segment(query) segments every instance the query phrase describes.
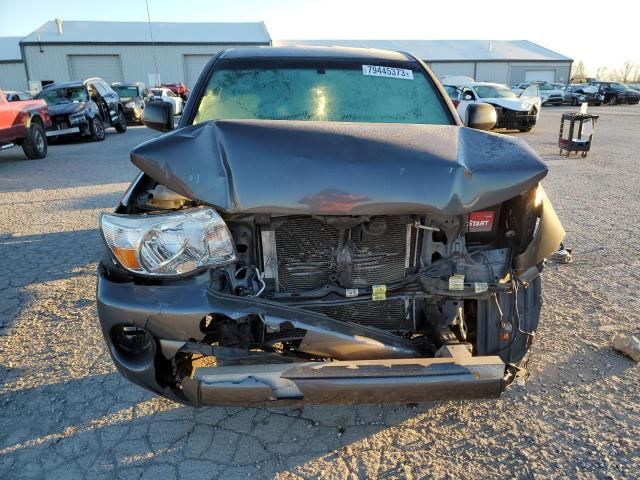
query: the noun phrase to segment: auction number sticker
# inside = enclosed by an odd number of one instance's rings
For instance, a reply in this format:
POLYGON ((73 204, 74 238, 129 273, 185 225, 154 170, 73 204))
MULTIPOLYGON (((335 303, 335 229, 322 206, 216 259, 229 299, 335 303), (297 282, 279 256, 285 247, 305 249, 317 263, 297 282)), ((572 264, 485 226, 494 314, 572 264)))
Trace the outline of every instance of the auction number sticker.
POLYGON ((414 79, 412 70, 399 68, 382 66, 370 65, 362 65, 363 75, 373 76, 394 78, 410 80, 414 79))

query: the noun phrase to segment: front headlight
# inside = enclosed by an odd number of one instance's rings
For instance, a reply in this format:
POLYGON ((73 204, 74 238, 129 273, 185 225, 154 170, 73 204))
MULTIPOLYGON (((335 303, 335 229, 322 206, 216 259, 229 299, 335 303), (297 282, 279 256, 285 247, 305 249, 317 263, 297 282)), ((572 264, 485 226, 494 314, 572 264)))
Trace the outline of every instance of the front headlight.
POLYGON ((134 101, 130 101, 125 104, 125 107, 130 108, 135 108, 136 106, 136 105, 134 101))
POLYGON ((120 264, 129 271, 145 275, 160 276, 173 276, 187 274, 204 267, 221 265, 234 262, 236 258, 235 248, 229 231, 224 221, 213 209, 199 209, 152 215, 136 215, 102 214, 100 218, 100 228, 106 243, 120 264))
POLYGON ((69 117, 69 121, 71 125, 78 124, 76 123, 81 123, 84 119, 85 118, 85 114, 81 112, 79 113, 71 114, 69 117))

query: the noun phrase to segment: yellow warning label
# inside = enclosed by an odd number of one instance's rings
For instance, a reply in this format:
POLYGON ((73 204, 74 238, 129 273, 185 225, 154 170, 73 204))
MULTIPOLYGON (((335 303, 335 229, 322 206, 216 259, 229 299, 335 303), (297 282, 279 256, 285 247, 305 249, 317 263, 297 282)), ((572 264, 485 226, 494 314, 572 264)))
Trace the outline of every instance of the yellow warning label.
POLYGON ((449 277, 449 290, 464 290, 464 282, 465 276, 461 274, 457 274, 449 277))
POLYGON ((375 301, 385 300, 386 298, 386 285, 382 284, 384 285, 373 285, 372 288, 372 300, 375 301))

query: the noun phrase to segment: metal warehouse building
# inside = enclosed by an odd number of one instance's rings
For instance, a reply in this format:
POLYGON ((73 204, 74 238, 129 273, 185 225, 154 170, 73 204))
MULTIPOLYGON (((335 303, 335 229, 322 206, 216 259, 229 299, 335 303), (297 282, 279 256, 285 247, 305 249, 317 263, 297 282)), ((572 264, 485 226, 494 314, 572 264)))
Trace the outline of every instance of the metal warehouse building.
MULTIPOLYGON (((91 77, 98 76, 109 82, 127 82, 142 81, 150 85, 156 84, 156 67, 161 82, 182 82, 192 87, 204 65, 212 55, 222 49, 234 46, 271 45, 271 39, 264 23, 156 23, 136 22, 109 22, 63 21, 58 20, 48 22, 20 41, 28 82, 39 82, 43 84, 60 81, 81 80, 91 77)), ((0 75, 0 84, 4 84, 4 79, 0 75)))
POLYGON ((274 41, 274 45, 309 45, 375 48, 408 52, 425 61, 440 78, 447 76, 467 76, 479 81, 486 81, 511 84, 537 80, 551 82, 568 83, 573 60, 529 41, 524 40, 510 41, 488 40, 284 40, 274 41))
POLYGON ((20 37, 0 37, 0 88, 7 90, 25 90, 27 87, 27 79, 19 45, 20 37))
MULTIPOLYGON (((271 38, 263 22, 245 23, 173 23, 60 21, 49 21, 23 39, 15 37, 0 38, 0 89, 37 89, 42 85, 56 81, 82 80, 97 75, 109 82, 125 82, 142 81, 151 86, 161 82, 183 82, 192 88, 198 75, 210 57, 221 49, 237 46, 272 45, 271 38)), ((525 40, 513 41, 481 40, 287 40, 273 41, 273 45, 336 45, 394 50, 410 52, 427 62, 438 76, 461 75, 472 77, 477 80, 513 84, 534 80, 568 83, 572 59, 525 40)))

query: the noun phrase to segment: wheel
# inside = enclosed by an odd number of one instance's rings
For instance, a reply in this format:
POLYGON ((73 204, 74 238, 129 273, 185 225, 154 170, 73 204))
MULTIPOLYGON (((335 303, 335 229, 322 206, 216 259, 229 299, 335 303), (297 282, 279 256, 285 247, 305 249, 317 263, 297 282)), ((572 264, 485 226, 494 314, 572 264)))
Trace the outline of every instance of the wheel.
POLYGON ((105 136, 105 132, 104 127, 101 120, 98 116, 94 116, 91 120, 90 128, 92 140, 96 141, 100 141, 104 140, 105 136))
POLYGON ((573 97, 572 100, 571 104, 572 106, 576 106, 578 105, 578 101, 577 98, 573 97))
POLYGON ((127 128, 126 116, 125 115, 123 110, 119 109, 118 117, 118 121, 114 126, 116 130, 118 133, 122 133, 126 132, 127 128))
POLYGON ((562 152, 563 150, 561 147, 559 150, 559 155, 562 156, 562 152))
POLYGON ((594 106, 601 106, 601 103, 599 102, 594 104, 596 105, 594 106))
POLYGON ((30 126, 26 137, 22 142, 22 147, 25 154, 29 159, 41 159, 46 157, 47 151, 47 143, 45 131, 40 123, 33 122, 30 126))
POLYGON ((581 155, 584 159, 587 155, 587 152, 585 151, 584 150, 581 154, 581 155))
POLYGON ((610 97, 609 101, 609 105, 611 105, 613 106, 618 104, 618 100, 617 96, 614 95, 610 97))
POLYGON ((521 132, 529 132, 531 131, 533 127, 531 126, 527 126, 529 127, 520 127, 517 129, 521 132))

